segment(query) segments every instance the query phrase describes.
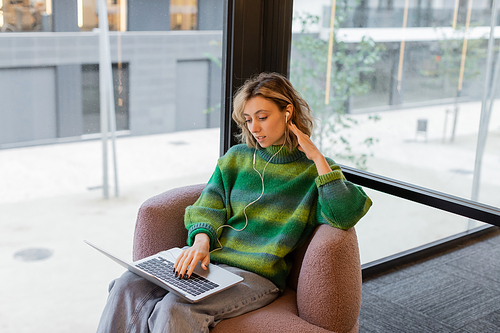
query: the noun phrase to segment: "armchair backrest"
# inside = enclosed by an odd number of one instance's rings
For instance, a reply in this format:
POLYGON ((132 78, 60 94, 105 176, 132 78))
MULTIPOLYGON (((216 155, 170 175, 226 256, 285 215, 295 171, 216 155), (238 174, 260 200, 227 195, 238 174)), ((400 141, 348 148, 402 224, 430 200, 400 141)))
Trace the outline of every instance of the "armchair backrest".
POLYGON ((186 245, 187 231, 184 225, 184 213, 187 206, 191 205, 197 200, 206 184, 199 184, 172 189, 146 200, 139 209, 134 236, 133 247, 133 259, 138 260, 143 258, 173 247, 182 247, 186 245))

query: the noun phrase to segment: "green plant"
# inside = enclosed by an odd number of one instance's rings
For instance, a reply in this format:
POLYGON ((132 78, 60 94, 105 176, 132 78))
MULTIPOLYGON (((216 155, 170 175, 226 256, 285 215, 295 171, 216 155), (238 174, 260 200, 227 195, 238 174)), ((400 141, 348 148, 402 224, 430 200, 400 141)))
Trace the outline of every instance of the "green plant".
MULTIPOLYGON (((334 46, 331 60, 332 64, 329 104, 325 103, 328 58, 328 42, 322 39, 316 34, 312 34, 307 30, 310 26, 318 23, 320 17, 307 14, 295 15, 301 26, 301 33, 295 37, 292 43, 291 81, 302 96, 309 104, 317 121, 313 138, 319 149, 325 153, 340 159, 351 162, 359 168, 366 169, 368 154, 353 149, 353 143, 346 130, 359 124, 359 120, 348 113, 347 106, 352 96, 364 95, 370 91, 372 85, 362 79, 365 74, 375 72, 374 64, 381 59, 380 54, 384 49, 384 45, 376 45, 372 39, 363 37, 359 43, 346 43, 337 39, 337 29, 334 29, 334 46)), ((335 21, 335 27, 339 27, 342 22, 346 17, 349 10, 343 3, 337 6, 335 21)), ((379 140, 369 137, 360 139, 358 143, 369 148, 379 140)), ((379 121, 379 116, 368 116, 367 121, 379 121)))

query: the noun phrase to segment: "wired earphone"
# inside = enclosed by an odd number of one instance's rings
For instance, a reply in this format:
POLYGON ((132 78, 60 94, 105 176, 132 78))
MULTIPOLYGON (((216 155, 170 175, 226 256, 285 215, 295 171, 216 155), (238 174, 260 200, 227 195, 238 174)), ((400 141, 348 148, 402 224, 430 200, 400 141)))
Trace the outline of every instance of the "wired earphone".
MULTIPOLYGON (((237 229, 230 225, 223 225, 217 228, 216 235, 219 231, 219 230, 225 227, 228 227, 238 232, 243 231, 247 227, 248 223, 248 217, 246 213, 246 209, 261 199, 264 193, 265 187, 264 183, 264 179, 265 171, 268 165, 271 161, 283 148, 285 144, 286 140, 287 128, 288 118, 291 114, 287 110, 285 120, 285 139, 282 145, 278 151, 267 161, 261 173, 256 169, 256 153, 259 148, 255 147, 253 157, 253 168, 258 174, 261 180, 262 185, 262 189, 261 193, 258 198, 246 205, 243 211, 245 218, 245 224, 242 229, 237 229)), ((221 250, 223 247, 218 237, 217 241, 220 247, 215 249, 209 252, 211 253, 218 250, 221 250)))

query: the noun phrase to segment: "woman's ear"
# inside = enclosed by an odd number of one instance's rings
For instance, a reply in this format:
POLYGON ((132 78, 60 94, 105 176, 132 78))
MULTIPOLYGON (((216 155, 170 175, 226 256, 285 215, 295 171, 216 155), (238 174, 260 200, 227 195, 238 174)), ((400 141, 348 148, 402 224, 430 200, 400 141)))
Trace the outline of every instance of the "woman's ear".
POLYGON ((292 118, 293 110, 293 106, 292 104, 288 104, 286 107, 285 112, 286 110, 287 121, 291 120, 292 118))

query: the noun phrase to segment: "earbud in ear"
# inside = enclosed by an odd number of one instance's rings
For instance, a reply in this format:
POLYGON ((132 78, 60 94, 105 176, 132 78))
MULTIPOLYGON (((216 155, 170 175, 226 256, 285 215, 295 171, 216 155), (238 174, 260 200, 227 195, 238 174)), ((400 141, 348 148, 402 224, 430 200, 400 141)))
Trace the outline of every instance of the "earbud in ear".
POLYGON ((287 121, 290 114, 289 112, 286 112, 286 121, 287 121))

